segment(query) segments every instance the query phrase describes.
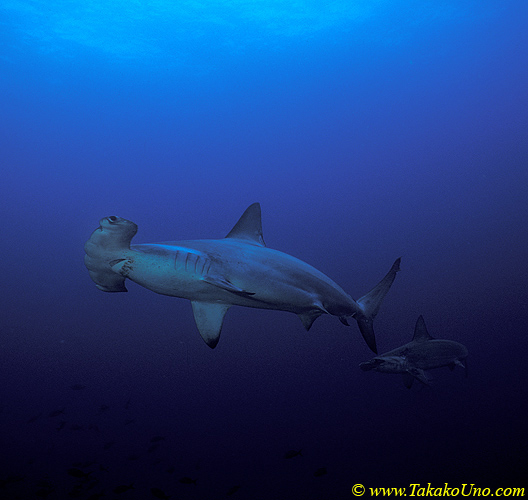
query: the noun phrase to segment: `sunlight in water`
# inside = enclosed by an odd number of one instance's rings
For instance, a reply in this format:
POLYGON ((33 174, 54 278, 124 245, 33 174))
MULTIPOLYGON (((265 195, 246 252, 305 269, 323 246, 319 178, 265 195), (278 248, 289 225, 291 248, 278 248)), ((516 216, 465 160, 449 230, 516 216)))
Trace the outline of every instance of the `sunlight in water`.
POLYGON ((82 46, 123 57, 140 57, 202 51, 208 47, 241 50, 245 46, 257 43, 269 47, 277 47, 297 41, 303 41, 335 27, 348 30, 370 18, 387 0, 357 0, 353 2, 342 0, 323 2, 300 0, 286 2, 279 0, 218 0, 214 1, 180 0, 114 0, 110 2, 103 0, 80 1, 50 0, 32 1, 8 0, 3 6, 11 21, 6 23, 18 36, 16 42, 38 46, 41 52, 59 52, 75 50, 75 46, 82 46))

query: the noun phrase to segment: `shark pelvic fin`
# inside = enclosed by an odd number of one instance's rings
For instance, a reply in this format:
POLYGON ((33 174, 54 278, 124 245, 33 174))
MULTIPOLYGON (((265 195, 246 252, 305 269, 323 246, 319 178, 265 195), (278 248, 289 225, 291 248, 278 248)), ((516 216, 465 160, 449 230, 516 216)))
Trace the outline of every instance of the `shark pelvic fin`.
POLYGON ((261 218, 261 208, 259 203, 254 203, 248 207, 232 229, 227 235, 226 238, 242 239, 257 245, 265 246, 263 238, 261 218))
POLYGON ((215 303, 208 303, 195 301, 191 301, 192 305, 195 321, 200 334, 207 345, 212 348, 215 348, 218 343, 224 318, 225 315, 230 306, 229 304, 215 303))
POLYGON ((465 370, 466 370, 466 366, 460 361, 461 360, 455 359, 453 363, 450 365, 449 366, 450 370, 453 371, 457 365, 465 370))
POLYGON ((406 372, 402 374, 403 378, 403 382, 406 388, 409 389, 411 388, 413 384, 414 378, 410 373, 406 372))
POLYGON ((430 380, 426 375, 424 370, 416 368, 409 368, 407 372, 408 374, 416 379, 425 385, 429 385, 430 381, 430 380))
POLYGON ((306 330, 309 331, 313 323, 317 318, 323 314, 323 312, 318 311, 314 311, 312 312, 300 314, 298 316, 306 330))
POLYGON ((433 339, 428 332, 422 315, 420 315, 416 323, 414 332, 413 341, 418 342, 424 342, 433 339))

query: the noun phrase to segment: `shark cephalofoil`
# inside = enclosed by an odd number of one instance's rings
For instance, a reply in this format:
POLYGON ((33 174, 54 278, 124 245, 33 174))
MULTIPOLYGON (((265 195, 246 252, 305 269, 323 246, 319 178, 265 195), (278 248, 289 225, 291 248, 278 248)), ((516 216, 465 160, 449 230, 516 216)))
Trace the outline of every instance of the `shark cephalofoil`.
POLYGON ((447 366, 453 370, 455 366, 468 367, 462 363, 468 355, 468 350, 464 345, 454 341, 441 339, 434 339, 428 332, 423 317, 419 316, 415 326, 414 336, 412 341, 400 347, 375 357, 369 361, 360 364, 360 368, 365 371, 371 370, 386 373, 402 374, 404 385, 410 389, 415 378, 426 385, 430 382, 424 371, 447 366))
POLYGON ((85 245, 85 264, 92 279, 100 290, 108 292, 126 292, 125 279, 127 278, 156 293, 190 300, 198 329, 204 341, 212 348, 217 345, 226 311, 233 305, 293 312, 298 315, 307 331, 321 314, 335 315, 347 326, 347 318, 355 318, 362 334, 369 347, 376 353, 376 344, 372 322, 399 269, 400 259, 396 260, 387 274, 371 291, 356 301, 332 280, 315 268, 292 256, 266 247, 263 239, 260 204, 255 203, 248 207, 226 238, 129 245, 138 228, 135 223, 116 216, 104 217, 85 245))

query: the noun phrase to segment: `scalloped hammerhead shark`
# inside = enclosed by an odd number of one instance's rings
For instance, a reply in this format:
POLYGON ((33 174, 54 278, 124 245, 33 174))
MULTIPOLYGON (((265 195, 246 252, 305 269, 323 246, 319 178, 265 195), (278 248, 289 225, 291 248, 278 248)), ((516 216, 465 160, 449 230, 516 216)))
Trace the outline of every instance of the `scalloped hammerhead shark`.
POLYGON ((208 346, 214 348, 218 343, 225 314, 232 305, 293 312, 298 315, 307 331, 321 314, 330 314, 338 317, 343 324, 348 325, 347 318, 354 317, 369 348, 377 353, 373 324, 374 319, 399 270, 400 259, 396 260, 387 274, 372 290, 355 301, 337 284, 315 268, 292 256, 265 246, 262 231, 260 203, 254 203, 248 207, 239 220, 225 238, 131 245, 131 241, 137 231, 137 224, 120 217, 104 217, 85 245, 85 264, 93 281, 100 290, 107 292, 126 292, 125 279, 127 278, 156 293, 190 300, 198 330, 208 346))
POLYGON ((465 368, 467 377, 467 365, 462 364, 468 355, 468 350, 464 345, 454 341, 433 338, 428 332, 423 317, 420 315, 416 323, 412 341, 400 347, 387 352, 359 365, 362 370, 367 371, 371 370, 386 373, 403 374, 403 384, 410 389, 415 378, 428 386, 430 379, 425 375, 425 370, 448 366, 452 370, 457 366, 465 368))

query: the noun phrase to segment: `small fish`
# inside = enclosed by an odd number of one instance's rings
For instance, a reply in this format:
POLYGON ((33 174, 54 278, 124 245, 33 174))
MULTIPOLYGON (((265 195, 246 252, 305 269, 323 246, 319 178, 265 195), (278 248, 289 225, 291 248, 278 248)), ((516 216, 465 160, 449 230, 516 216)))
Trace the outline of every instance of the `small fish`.
POLYGON ((232 495, 237 492, 240 488, 240 485, 234 485, 236 486, 232 486, 227 492, 226 495, 228 496, 232 495))
POLYGON ((70 429, 76 431, 84 430, 84 426, 77 424, 72 424, 71 426, 70 424, 70 429))
POLYGON ((57 432, 58 431, 62 430, 66 425, 68 423, 65 421, 61 421, 58 426, 57 428, 57 432))
POLYGON ((175 468, 174 466, 170 466, 170 467, 166 469, 166 472, 170 474, 173 474, 175 472, 175 468))
POLYGON ((28 419, 27 423, 33 423, 37 420, 42 416, 42 413, 37 414, 39 415, 35 415, 28 419))
POLYGON ((321 467, 315 471, 313 475, 316 477, 319 477, 327 474, 327 470, 326 467, 321 467))
POLYGON ((185 476, 179 479, 179 481, 180 483, 185 484, 192 484, 196 485, 197 483, 197 479, 193 479, 189 477, 185 476))
POLYGON ((153 452, 159 448, 159 443, 155 443, 151 445, 150 445, 147 450, 148 453, 152 453, 153 452))
POLYGON ((107 405, 104 404, 99 407, 99 413, 103 413, 107 411, 110 407, 107 405))
POLYGON ((81 384, 75 384, 69 387, 73 390, 82 390, 86 388, 86 386, 81 384))
POLYGON ((129 425, 135 422, 135 419, 127 419, 124 423, 125 427, 127 425, 129 425))
POLYGON ((293 458, 297 456, 302 456, 302 449, 298 450, 290 450, 285 453, 284 457, 285 459, 289 459, 293 458))
POLYGON ((160 499, 165 500, 169 499, 169 496, 164 493, 161 489, 157 488, 153 487, 155 488, 151 488, 151 494, 156 498, 160 499))
POLYGON ((129 484, 131 485, 121 485, 114 488, 113 491, 114 493, 119 494, 123 493, 131 489, 134 489, 133 483, 129 484))

